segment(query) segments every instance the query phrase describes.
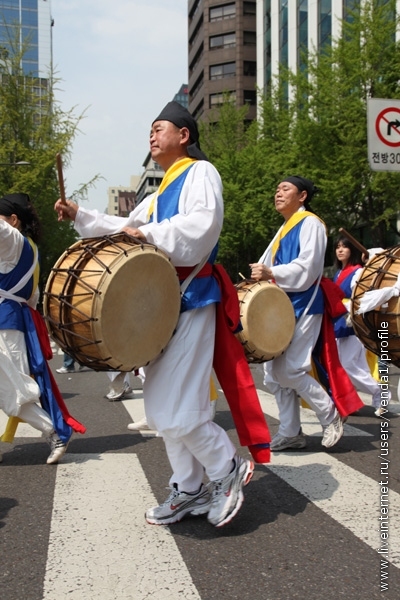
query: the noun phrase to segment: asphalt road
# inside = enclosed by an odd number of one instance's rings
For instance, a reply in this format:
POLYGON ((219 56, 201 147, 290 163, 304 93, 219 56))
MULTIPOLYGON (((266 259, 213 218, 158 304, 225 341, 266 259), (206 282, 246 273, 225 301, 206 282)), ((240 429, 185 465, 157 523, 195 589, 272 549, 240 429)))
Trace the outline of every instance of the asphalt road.
MULTIPOLYGON (((126 425, 142 411, 140 380, 132 377, 135 392, 124 402, 108 402, 104 396, 109 386, 106 374, 86 370, 69 375, 55 375, 70 412, 88 427, 85 435, 74 434, 67 453, 58 466, 45 465, 49 449, 36 433, 18 434, 13 446, 1 444, 5 459, 0 466, 0 600, 131 600, 161 600, 172 598, 211 600, 320 600, 400 598, 400 486, 399 477, 400 421, 396 390, 398 373, 391 376, 394 399, 389 416, 389 465, 382 476, 382 426, 369 405, 348 420, 349 431, 330 452, 322 448, 319 428, 306 416, 308 447, 303 451, 274 454, 270 465, 257 465, 253 479, 245 490, 245 503, 234 521, 219 530, 212 527, 204 517, 188 518, 167 528, 147 525, 142 517, 150 498, 165 501, 170 470, 161 438, 129 433, 126 425), (391 492, 389 506, 389 553, 380 544, 382 480, 387 474, 391 492), (380 563, 389 555, 389 569, 380 563), (381 592, 382 580, 389 588, 381 592)), ((278 427, 273 401, 265 395, 258 367, 252 368, 272 435, 278 427)), ((216 420, 239 445, 225 399, 220 392, 216 420)), ((56 355, 50 363, 53 371, 62 364, 62 356, 56 355)), ((247 448, 238 448, 242 456, 248 456, 247 448)))

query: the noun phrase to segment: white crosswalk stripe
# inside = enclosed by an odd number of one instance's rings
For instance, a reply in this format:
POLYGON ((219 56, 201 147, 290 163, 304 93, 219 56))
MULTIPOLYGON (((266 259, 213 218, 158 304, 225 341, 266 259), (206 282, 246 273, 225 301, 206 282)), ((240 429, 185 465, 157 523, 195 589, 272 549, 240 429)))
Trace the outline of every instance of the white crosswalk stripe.
MULTIPOLYGON (((36 438, 41 436, 40 432, 29 425, 25 423, 21 422, 18 425, 16 436, 19 438, 36 438)), ((0 410, 0 433, 3 433, 6 427, 8 420, 8 418, 3 411, 0 410)))
POLYGON ((43 599, 102 600, 149 598, 153 600, 164 600, 180 598, 184 600, 200 600, 199 596, 171 533, 167 528, 149 526, 143 517, 144 507, 157 504, 137 457, 133 454, 68 454, 58 466, 43 599))

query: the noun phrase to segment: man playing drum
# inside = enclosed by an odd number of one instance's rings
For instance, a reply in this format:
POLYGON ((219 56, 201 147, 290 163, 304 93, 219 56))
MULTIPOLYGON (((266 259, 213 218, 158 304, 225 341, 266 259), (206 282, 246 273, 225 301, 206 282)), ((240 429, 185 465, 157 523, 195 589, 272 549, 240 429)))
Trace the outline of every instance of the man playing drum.
POLYGON ((124 231, 144 242, 154 244, 169 256, 182 281, 195 265, 203 266, 187 288, 182 300, 182 308, 176 331, 163 353, 144 368, 145 380, 143 388, 146 414, 149 426, 159 432, 163 438, 173 473, 170 479, 171 493, 163 504, 147 510, 145 519, 152 524, 167 524, 179 521, 186 514, 198 515, 208 513, 208 522, 218 527, 228 523, 238 511, 243 501, 242 487, 250 481, 254 467, 253 462, 239 456, 225 431, 210 419, 210 378, 213 362, 216 304, 221 298, 220 288, 211 273, 223 220, 222 182, 218 173, 200 149, 197 125, 190 113, 177 102, 169 102, 152 124, 150 135, 150 155, 166 172, 158 191, 142 201, 127 218, 106 215, 80 208, 70 200, 64 205, 59 199, 55 207, 59 214, 59 219, 69 218, 75 221, 75 227, 82 237, 99 236, 124 231), (211 483, 206 487, 203 483, 204 471, 211 483))
POLYGON ((280 421, 278 432, 272 439, 271 450, 278 451, 306 447, 306 438, 301 429, 299 396, 304 399, 315 412, 323 428, 322 445, 329 448, 335 445, 343 434, 343 421, 333 401, 320 383, 310 375, 312 352, 319 336, 324 308, 324 299, 319 284, 323 271, 327 238, 325 225, 316 215, 307 209, 316 189, 311 181, 299 176, 289 176, 277 186, 275 197, 275 209, 284 217, 285 222, 258 263, 251 264, 251 278, 257 280, 272 280, 288 294, 295 310, 296 324, 293 338, 287 350, 280 356, 264 364, 265 376, 264 382, 270 392, 274 394, 278 405, 280 421))

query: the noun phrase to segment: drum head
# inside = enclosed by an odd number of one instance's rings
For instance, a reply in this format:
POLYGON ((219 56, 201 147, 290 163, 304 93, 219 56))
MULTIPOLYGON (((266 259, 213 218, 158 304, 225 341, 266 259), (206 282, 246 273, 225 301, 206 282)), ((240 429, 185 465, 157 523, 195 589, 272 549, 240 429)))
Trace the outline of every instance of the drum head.
POLYGON ((132 260, 120 258, 112 264, 112 277, 103 277, 99 284, 99 292, 93 303, 93 316, 97 319, 93 327, 96 339, 101 339, 104 347, 103 353, 112 357, 113 362, 119 365, 117 370, 131 370, 145 365, 161 353, 172 336, 179 318, 180 304, 180 290, 179 281, 175 270, 165 257, 155 250, 146 249, 135 253, 132 260))
POLYGON ((289 345, 294 333, 295 319, 293 307, 287 294, 276 285, 261 281, 262 282, 238 284, 238 291, 241 310, 241 320, 244 330, 238 335, 245 347, 249 362, 265 362, 283 353, 289 345))

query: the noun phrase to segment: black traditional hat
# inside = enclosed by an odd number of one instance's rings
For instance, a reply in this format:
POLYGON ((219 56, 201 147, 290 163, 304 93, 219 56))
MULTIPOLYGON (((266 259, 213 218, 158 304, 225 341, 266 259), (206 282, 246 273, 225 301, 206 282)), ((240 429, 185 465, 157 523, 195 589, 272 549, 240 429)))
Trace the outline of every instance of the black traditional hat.
POLYGON ((1 198, 0 199, 0 214, 4 216, 10 216, 14 214, 18 217, 23 224, 27 225, 31 223, 33 219, 32 210, 32 204, 29 195, 24 193, 15 193, 13 194, 8 194, 1 198))
POLYGON ((181 128, 185 127, 189 130, 190 136, 190 144, 187 148, 187 150, 189 157, 201 160, 209 160, 200 148, 199 137, 199 133, 196 121, 195 120, 188 110, 179 103, 175 101, 170 101, 163 109, 156 119, 154 119, 153 123, 157 121, 163 121, 163 120, 172 122, 176 127, 181 128))
POLYGON ((307 192, 306 202, 309 203, 314 195, 314 194, 318 192, 318 189, 311 180, 297 175, 293 176, 289 176, 282 180, 283 182, 286 181, 296 186, 300 192, 305 191, 307 192))

